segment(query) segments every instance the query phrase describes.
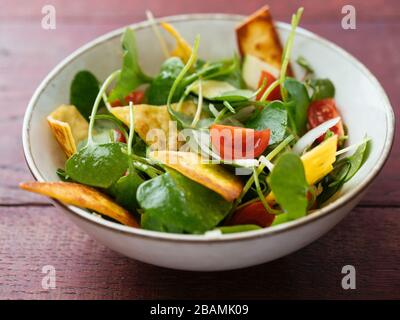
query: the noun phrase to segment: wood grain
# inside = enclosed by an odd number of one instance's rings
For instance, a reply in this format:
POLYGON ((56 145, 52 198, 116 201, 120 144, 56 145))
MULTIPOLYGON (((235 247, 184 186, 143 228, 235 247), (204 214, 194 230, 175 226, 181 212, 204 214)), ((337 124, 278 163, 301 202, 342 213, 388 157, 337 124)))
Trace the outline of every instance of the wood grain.
POLYGON ((128 259, 106 248, 92 239, 70 223, 67 218, 52 207, 44 208, 30 207, 28 208, 6 208, 0 212, 0 250, 1 254, 0 265, 0 298, 25 299, 59 298, 76 299, 137 299, 160 298, 164 299, 211 298, 274 298, 278 299, 291 298, 313 299, 324 298, 344 299, 353 298, 400 298, 400 275, 398 261, 400 253, 400 235, 398 231, 400 227, 400 209, 358 208, 337 227, 318 241, 298 252, 270 263, 242 270, 204 273, 185 272, 159 268, 128 259), (357 277, 357 289, 345 291, 341 287, 342 267, 349 264, 355 265, 357 277), (43 275, 41 271, 44 265, 53 265, 56 270, 56 289, 48 291, 42 289, 41 284, 43 275), (365 234, 368 229, 370 235, 365 234))
MULTIPOLYGON (((44 0, 2 0, 0 14, 0 150, 0 298, 42 299, 47 298, 85 299, 176 298, 400 298, 399 254, 400 250, 399 226, 400 200, 400 150, 398 129, 391 157, 358 208, 333 231, 312 245, 294 254, 271 263, 249 269, 220 273, 192 273, 162 269, 124 258, 91 239, 68 221, 64 216, 60 216, 45 198, 21 191, 16 187, 19 181, 32 179, 24 162, 20 136, 23 114, 32 93, 47 73, 67 55, 88 41, 104 33, 145 18, 144 9, 151 9, 156 16, 200 12, 221 12, 247 14, 262 6, 266 1, 252 0, 209 1, 185 0, 158 1, 154 0, 132 1, 114 0, 111 7, 109 1, 50 1, 57 11, 57 30, 45 31, 40 26, 42 6, 49 3, 44 0), (346 264, 355 264, 358 274, 358 290, 344 291, 340 288, 341 267, 346 264), (57 289, 48 292, 41 289, 41 267, 47 264, 53 264, 57 270, 57 289)), ((300 1, 267 1, 276 20, 289 21, 291 13, 301 4, 306 8, 302 26, 321 35, 343 47, 363 62, 378 78, 387 92, 399 120, 400 60, 397 55, 400 44, 400 5, 397 0, 351 1, 357 11, 357 30, 343 31, 340 26, 341 8, 349 2, 343 0, 327 1, 314 0, 300 1)))
POLYGON ((266 4, 270 5, 275 18, 289 20, 292 13, 296 11, 298 7, 303 6, 307 9, 304 19, 308 21, 321 21, 336 20, 341 17, 341 8, 349 3, 355 7, 360 21, 367 21, 396 20, 400 15, 400 9, 397 0, 354 0, 350 2, 345 0, 324 1, 318 0, 287 1, 277 0, 231 0, 227 1, 221 0, 209 1, 187 0, 171 0, 167 1, 157 0, 128 1, 124 0, 114 0, 111 9, 108 1, 82 1, 74 3, 66 3, 62 0, 54 0, 50 2, 46 0, 32 0, 27 3, 23 0, 2 0, 3 7, 0 13, 0 18, 17 23, 21 21, 38 19, 42 18, 41 9, 45 4, 51 4, 56 8, 58 16, 62 21, 83 21, 87 23, 121 20, 145 20, 145 9, 150 9, 156 16, 164 16, 182 13, 189 13, 226 12, 240 14, 249 14, 266 4))

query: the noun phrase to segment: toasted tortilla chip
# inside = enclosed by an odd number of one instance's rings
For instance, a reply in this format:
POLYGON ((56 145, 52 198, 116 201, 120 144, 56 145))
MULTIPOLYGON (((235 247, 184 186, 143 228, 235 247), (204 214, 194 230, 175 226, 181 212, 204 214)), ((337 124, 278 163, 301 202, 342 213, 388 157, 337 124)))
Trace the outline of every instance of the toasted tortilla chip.
POLYGON ((192 49, 188 43, 186 41, 175 28, 171 25, 167 23, 163 22, 161 22, 161 26, 176 39, 176 46, 174 50, 170 52, 171 56, 174 56, 179 57, 185 63, 188 61, 192 53, 192 49))
POLYGON ((81 184, 66 182, 22 182, 19 187, 25 190, 54 198, 68 204, 92 210, 109 217, 125 225, 133 227, 139 227, 139 225, 130 213, 115 203, 112 199, 93 188, 81 184))
POLYGON ((47 121, 56 139, 66 155, 68 157, 72 156, 77 150, 77 145, 83 140, 87 138, 88 127, 88 123, 80 113, 75 106, 71 105, 61 105, 47 117, 47 121))
POLYGON ((163 163, 169 167, 176 170, 190 179, 208 188, 221 195, 225 199, 230 202, 239 197, 242 191, 243 187, 242 183, 238 177, 231 173, 221 166, 216 164, 208 164, 202 163, 202 159, 198 154, 190 152, 162 151, 158 151, 150 153, 150 157, 163 163))
MULTIPOLYGON (((274 25, 270 11, 268 6, 264 6, 250 16, 236 28, 236 33, 239 50, 241 55, 251 55, 256 57, 267 63, 278 70, 281 69, 283 49, 277 32, 274 25)), ((289 65, 287 75, 293 75, 289 65)))
MULTIPOLYGON (((157 106, 141 104, 142 105, 135 105, 134 114, 135 130, 138 134, 147 144, 151 145, 154 149, 159 150, 167 149, 173 141, 177 141, 176 133, 171 132, 170 124, 171 118, 167 108, 167 106, 157 106), (159 139, 157 130, 161 130, 165 137, 165 139, 159 139)), ((129 106, 123 107, 115 107, 111 109, 112 114, 129 127, 130 122, 129 111, 129 106)), ((179 111, 188 116, 194 116, 197 106, 191 101, 185 101, 182 105, 179 111)), ((172 108, 176 110, 178 105, 179 104, 172 104, 172 108)))

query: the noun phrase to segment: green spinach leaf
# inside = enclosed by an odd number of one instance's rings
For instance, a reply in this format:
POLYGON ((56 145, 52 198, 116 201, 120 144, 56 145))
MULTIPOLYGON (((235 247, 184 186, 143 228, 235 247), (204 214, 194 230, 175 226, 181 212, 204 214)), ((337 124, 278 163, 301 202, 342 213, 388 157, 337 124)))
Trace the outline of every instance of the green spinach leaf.
POLYGON ((245 83, 243 79, 241 69, 242 71, 241 65, 240 58, 237 54, 231 59, 222 61, 222 65, 219 72, 210 75, 209 79, 224 81, 229 83, 233 86, 237 88, 246 88, 245 83))
MULTIPOLYGON (((95 76, 89 71, 84 70, 77 73, 74 78, 71 84, 70 91, 70 103, 75 106, 85 119, 89 121, 89 119, 92 109, 95 100, 100 88, 99 83, 95 76)), ((100 106, 104 105, 102 101, 100 106)))
POLYGON ((138 60, 137 49, 136 42, 133 30, 127 27, 122 37, 122 46, 124 51, 122 68, 118 79, 115 87, 111 92, 109 97, 109 101, 114 101, 118 99, 123 101, 125 97, 135 89, 142 84, 151 82, 152 79, 148 76, 144 74, 139 65, 138 60))
POLYGON ((313 79, 307 82, 307 83, 313 90, 312 101, 316 101, 321 100, 327 98, 333 98, 335 94, 335 88, 332 82, 328 79, 313 79))
POLYGON ((134 168, 130 168, 128 174, 118 179, 118 181, 111 186, 109 190, 110 194, 114 197, 115 201, 126 209, 130 211, 138 207, 138 203, 136 197, 136 193, 139 186, 145 181, 138 173, 134 168))
POLYGON ((296 61, 298 65, 299 65, 303 68, 306 73, 306 77, 314 74, 314 70, 310 64, 303 56, 299 56, 296 61))
POLYGON ((263 130, 267 128, 271 130, 270 142, 269 143, 270 145, 281 142, 284 138, 287 130, 288 120, 287 110, 282 102, 278 101, 273 101, 266 107, 255 113, 253 117, 249 119, 246 125, 247 128, 251 128, 257 130, 263 130))
POLYGON ((254 92, 250 90, 244 89, 236 89, 238 90, 234 90, 226 92, 218 96, 212 98, 212 100, 220 101, 235 102, 243 101, 247 101, 254 96, 254 92))
POLYGON ((56 173, 61 180, 62 181, 66 182, 70 182, 73 181, 66 173, 64 169, 58 168, 56 171, 56 173))
POLYGON ((109 143, 105 144, 89 144, 76 153, 66 161, 65 173, 72 179, 80 183, 95 187, 108 188, 122 176, 126 171, 128 167, 128 161, 129 159, 125 149, 125 145, 120 143, 109 143))
POLYGON ((218 229, 224 234, 226 234, 242 232, 255 230, 262 229, 261 227, 257 225, 248 224, 246 225, 241 225, 229 226, 225 226, 217 228, 218 229))
POLYGON ((317 198, 317 202, 319 206, 326 202, 328 200, 336 193, 341 189, 341 187, 353 177, 361 167, 368 157, 370 148, 370 141, 367 141, 360 145, 357 149, 352 156, 341 159, 335 162, 334 168, 330 174, 323 178, 322 182, 321 180, 322 191, 317 198))
MULTIPOLYGON (((166 105, 169 93, 172 86, 177 77, 182 70, 184 66, 183 62, 177 57, 173 57, 166 60, 163 64, 161 68, 160 72, 154 79, 148 89, 146 94, 147 94, 148 103, 152 105, 166 105)), ((181 91, 176 91, 173 97, 171 102, 178 102, 180 95, 181 91)))
POLYGON ((292 78, 287 78, 284 83, 284 87, 287 91, 288 95, 288 101, 293 101, 293 106, 288 109, 289 116, 290 120, 289 123, 293 132, 299 136, 304 134, 306 130, 307 118, 307 112, 310 101, 307 90, 304 84, 292 78))
POLYGON ((309 189, 309 186, 306 180, 303 164, 299 156, 293 153, 286 153, 279 157, 271 173, 268 178, 269 185, 276 198, 277 202, 285 212, 288 220, 294 220, 306 215, 308 202, 307 197, 307 193, 309 189))
POLYGON ((168 169, 166 173, 141 184, 137 192, 137 198, 140 205, 144 210, 141 221, 141 226, 146 229, 176 233, 203 233, 214 228, 220 222, 225 218, 231 208, 232 204, 223 199, 220 195, 205 187, 189 179, 177 172, 168 169))

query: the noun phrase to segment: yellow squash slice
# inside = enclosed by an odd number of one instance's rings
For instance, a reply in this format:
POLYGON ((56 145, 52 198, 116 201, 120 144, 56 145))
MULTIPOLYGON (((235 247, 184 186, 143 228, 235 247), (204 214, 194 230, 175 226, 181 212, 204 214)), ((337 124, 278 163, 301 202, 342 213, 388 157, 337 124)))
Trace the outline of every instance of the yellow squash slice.
MULTIPOLYGON (((275 28, 271 14, 268 6, 264 6, 253 14, 251 15, 242 23, 236 28, 236 33, 239 50, 242 56, 250 55, 258 58, 278 70, 281 70, 282 56, 283 49, 277 32, 275 28)), ((293 75, 289 66, 288 70, 288 74, 293 75)))
POLYGON ((336 156, 338 136, 334 135, 314 148, 307 152, 301 157, 305 170, 305 174, 307 181, 310 185, 314 184, 333 170, 333 164, 336 160, 336 156))
POLYGON ((185 64, 189 59, 192 53, 192 48, 173 26, 167 23, 163 22, 162 21, 161 25, 164 29, 174 37, 176 41, 176 46, 174 50, 170 52, 171 56, 174 56, 179 57, 185 64))
POLYGON ((214 164, 202 163, 202 159, 198 154, 190 152, 162 151, 158 151, 150 153, 150 157, 159 161, 176 170, 190 179, 208 188, 221 195, 225 199, 230 202, 238 198, 242 191, 243 187, 242 183, 238 177, 228 171, 220 165, 214 164))
MULTIPOLYGON (((306 179, 309 184, 313 185, 333 170, 333 164, 336 160, 336 156, 338 136, 334 135, 314 148, 307 152, 301 157, 304 167, 306 179)), ((275 197, 272 192, 265 199, 271 204, 275 203, 275 197)))
POLYGON ((66 182, 24 182, 20 184, 20 188, 32 192, 47 196, 59 200, 64 203, 92 210, 111 218, 125 225, 133 227, 139 227, 139 225, 131 214, 117 204, 107 196, 101 193, 95 189, 81 184, 66 182))
MULTIPOLYGON (((157 106, 142 104, 134 106, 135 110, 134 119, 135 130, 143 140, 157 150, 165 149, 169 146, 168 141, 177 140, 173 132, 170 132, 170 122, 172 120, 168 111, 167 106, 157 106), (157 139, 157 134, 156 130, 162 130, 166 139, 160 140, 162 139, 157 139)), ((115 107, 111 109, 112 114, 120 120, 126 125, 129 126, 130 122, 129 111, 129 106, 123 107, 115 107)), ((188 116, 194 116, 197 106, 191 101, 185 101, 182 105, 179 111, 188 116)), ((173 103, 172 108, 176 110, 178 105, 173 103)))
POLYGON ((88 122, 84 118, 79 112, 75 106, 71 105, 61 105, 47 117, 48 123, 56 139, 63 150, 67 157, 69 157, 74 154, 77 150, 77 145, 83 140, 87 139, 88 126, 88 122))

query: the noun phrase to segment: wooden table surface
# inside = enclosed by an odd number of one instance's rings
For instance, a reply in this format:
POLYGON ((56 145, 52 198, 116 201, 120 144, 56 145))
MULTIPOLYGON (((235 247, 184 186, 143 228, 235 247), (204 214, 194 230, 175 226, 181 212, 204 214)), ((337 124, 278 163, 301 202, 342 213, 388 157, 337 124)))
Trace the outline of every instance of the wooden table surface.
MULTIPOLYGON (((160 298, 366 298, 400 298, 400 163, 399 130, 390 158, 385 167, 357 208, 341 223, 318 241, 291 255, 270 263, 242 270, 210 273, 183 272, 159 268, 128 259, 97 243, 55 210, 45 198, 20 191, 17 186, 19 181, 32 179, 24 161, 21 144, 21 129, 24 112, 34 90, 49 71, 67 55, 88 41, 110 30, 145 19, 144 9, 151 9, 156 16, 201 12, 223 12, 248 14, 266 3, 258 0, 158 1, 133 0, 95 1, 0 0, 0 193, 0 299, 131 299, 160 298), (57 29, 48 31, 41 29, 42 7, 49 3, 56 7, 57 29), (341 287, 342 267, 349 264, 355 266, 357 273, 357 289, 344 291, 341 287), (56 290, 42 290, 42 268, 45 264, 56 267, 56 290)), ((291 13, 301 4, 305 7, 303 26, 340 45, 361 60, 380 80, 389 96, 399 120, 400 56, 400 3, 396 0, 351 1, 357 12, 357 30, 342 30, 341 25, 341 9, 348 1, 271 1, 269 3, 276 20, 289 21, 291 13)))

